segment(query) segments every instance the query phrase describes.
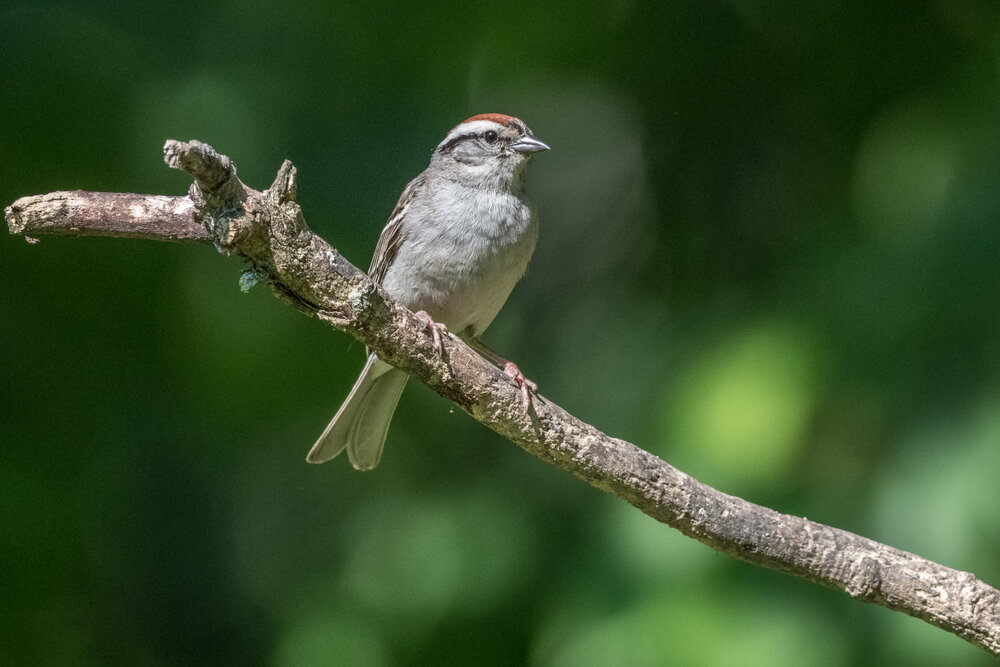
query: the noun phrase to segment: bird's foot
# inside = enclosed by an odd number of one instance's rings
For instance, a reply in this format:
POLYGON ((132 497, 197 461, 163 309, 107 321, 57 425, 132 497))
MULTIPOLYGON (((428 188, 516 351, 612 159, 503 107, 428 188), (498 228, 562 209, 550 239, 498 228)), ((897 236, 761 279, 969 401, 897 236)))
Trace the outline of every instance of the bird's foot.
POLYGON ((435 322, 431 316, 425 311, 421 310, 414 313, 421 322, 425 328, 430 330, 432 337, 434 347, 439 355, 443 355, 443 337, 449 333, 447 327, 442 323, 435 322))
POLYGON ((504 364, 504 373, 520 388, 522 403, 526 413, 532 406, 532 394, 537 394, 538 388, 537 384, 526 378, 515 363, 508 361, 504 364))

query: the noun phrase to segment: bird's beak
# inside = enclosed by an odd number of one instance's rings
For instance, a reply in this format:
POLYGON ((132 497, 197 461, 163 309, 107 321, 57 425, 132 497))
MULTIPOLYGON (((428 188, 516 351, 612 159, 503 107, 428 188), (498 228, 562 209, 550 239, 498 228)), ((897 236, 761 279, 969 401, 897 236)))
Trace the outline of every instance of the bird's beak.
POLYGON ((511 148, 516 151, 522 153, 532 153, 540 151, 549 150, 549 146, 530 135, 526 135, 511 144, 511 148))

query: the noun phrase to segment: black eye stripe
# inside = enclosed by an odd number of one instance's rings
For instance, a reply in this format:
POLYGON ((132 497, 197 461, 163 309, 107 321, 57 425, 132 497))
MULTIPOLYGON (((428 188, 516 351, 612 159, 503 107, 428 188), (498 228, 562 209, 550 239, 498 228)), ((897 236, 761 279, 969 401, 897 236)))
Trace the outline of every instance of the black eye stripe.
POLYGON ((446 154, 452 152, 458 144, 468 140, 475 140, 482 139, 491 144, 499 140, 499 134, 493 130, 487 130, 483 132, 461 134, 454 137, 439 146, 437 150, 438 154, 446 154), (490 134, 494 136, 493 141, 488 140, 486 136, 490 134))
POLYGON ((474 135, 459 135, 440 145, 438 149, 437 149, 439 153, 444 154, 451 152, 458 144, 474 135))

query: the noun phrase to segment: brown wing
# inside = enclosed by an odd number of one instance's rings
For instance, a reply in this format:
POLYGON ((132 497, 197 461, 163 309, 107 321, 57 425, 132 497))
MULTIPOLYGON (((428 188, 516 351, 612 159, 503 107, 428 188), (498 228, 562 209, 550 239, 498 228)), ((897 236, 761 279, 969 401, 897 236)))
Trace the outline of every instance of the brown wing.
POLYGON ((409 183, 402 193, 381 234, 376 246, 368 273, 372 279, 379 283, 383 281, 388 269, 396 255, 403 240, 402 235, 402 222, 419 189, 426 182, 425 174, 421 173, 409 183))

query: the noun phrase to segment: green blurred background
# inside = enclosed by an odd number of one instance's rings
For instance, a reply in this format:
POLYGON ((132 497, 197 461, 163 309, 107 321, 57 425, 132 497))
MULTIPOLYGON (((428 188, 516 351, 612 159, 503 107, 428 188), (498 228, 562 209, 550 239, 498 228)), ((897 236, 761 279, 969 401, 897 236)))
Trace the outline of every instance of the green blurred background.
MULTIPOLYGON (((6 0, 0 9, 2 202, 62 188, 184 194, 189 180, 161 163, 163 140, 200 138, 233 158, 248 185, 264 189, 285 157, 300 168, 300 201, 310 225, 363 269, 399 193, 450 127, 475 112, 497 111, 521 116, 553 150, 534 159, 528 181, 542 217, 542 236, 531 268, 486 339, 518 363, 549 398, 614 436, 625 437, 727 493, 869 536, 1000 584, 1000 9, 994 2, 642 2, 550 3, 146 2, 6 0)), ((405 393, 379 470, 357 473, 342 460, 310 467, 303 458, 363 365, 361 345, 279 303, 263 289, 239 293, 240 262, 203 247, 108 239, 43 238, 37 246, 3 233, 0 303, 2 390, 0 663, 7 665, 377 664, 694 665, 988 664, 986 653, 920 621, 713 552, 518 450, 415 382, 405 393)))

